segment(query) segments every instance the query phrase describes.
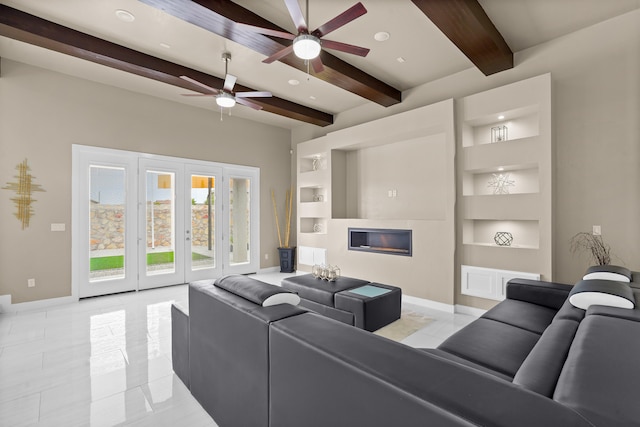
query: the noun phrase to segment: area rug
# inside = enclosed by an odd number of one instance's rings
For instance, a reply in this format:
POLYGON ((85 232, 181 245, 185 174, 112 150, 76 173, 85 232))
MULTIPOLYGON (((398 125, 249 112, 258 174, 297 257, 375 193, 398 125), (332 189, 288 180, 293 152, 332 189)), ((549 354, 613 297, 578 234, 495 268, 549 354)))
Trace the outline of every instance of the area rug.
POLYGON ((408 310, 402 310, 400 319, 374 332, 374 334, 399 342, 427 325, 434 320, 434 319, 419 313, 408 310))

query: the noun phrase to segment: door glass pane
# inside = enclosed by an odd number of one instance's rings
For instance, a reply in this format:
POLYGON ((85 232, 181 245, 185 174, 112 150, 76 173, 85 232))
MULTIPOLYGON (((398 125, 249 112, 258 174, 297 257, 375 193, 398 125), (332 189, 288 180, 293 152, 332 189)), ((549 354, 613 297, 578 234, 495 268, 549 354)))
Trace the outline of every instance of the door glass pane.
POLYGON ((124 168, 97 166, 91 165, 90 170, 90 196, 89 200, 90 226, 90 255, 89 281, 92 282, 125 278, 124 262, 125 256, 125 172, 124 168))
POLYGON ((146 269, 147 275, 174 273, 175 269, 174 253, 175 249, 175 174, 167 172, 146 171, 146 269))
POLYGON ((213 176, 191 175, 191 234, 190 238, 191 244, 191 262, 192 270, 200 270, 204 269, 215 268, 215 179, 213 176))
POLYGON ((229 185, 229 196, 230 204, 229 211, 230 219, 229 223, 230 249, 229 263, 231 266, 250 262, 250 180, 245 178, 239 178, 230 178, 229 185))

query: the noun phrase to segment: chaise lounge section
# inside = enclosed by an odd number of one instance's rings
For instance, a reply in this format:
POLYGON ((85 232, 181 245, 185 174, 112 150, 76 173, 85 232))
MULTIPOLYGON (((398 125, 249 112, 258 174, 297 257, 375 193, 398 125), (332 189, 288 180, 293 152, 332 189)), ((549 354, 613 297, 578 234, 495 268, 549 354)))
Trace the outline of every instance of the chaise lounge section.
MULTIPOLYGON (((585 311, 568 303, 571 285, 515 279, 508 283, 506 300, 448 339, 437 349, 415 349, 291 305, 265 307, 218 287, 212 281, 190 284, 189 316, 185 316, 190 336, 188 347, 190 366, 188 375, 192 393, 220 426, 387 426, 392 425, 415 426, 640 426, 640 391, 637 385, 640 379, 636 358, 640 351, 640 312, 637 307, 630 309, 592 305, 585 311)), ((242 276, 249 288, 271 286, 242 276)), ((640 293, 632 281, 629 285, 635 301, 640 293)))

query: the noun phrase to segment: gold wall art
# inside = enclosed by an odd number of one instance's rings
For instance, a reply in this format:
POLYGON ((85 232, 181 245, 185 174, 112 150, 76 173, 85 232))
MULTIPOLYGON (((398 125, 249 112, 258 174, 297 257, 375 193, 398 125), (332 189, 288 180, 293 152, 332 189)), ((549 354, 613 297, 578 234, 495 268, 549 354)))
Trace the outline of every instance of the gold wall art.
POLYGON ((17 209, 14 215, 21 222, 22 230, 28 228, 31 216, 34 215, 33 207, 32 205, 36 200, 32 198, 32 193, 37 191, 42 192, 46 191, 40 185, 33 183, 35 177, 30 174, 30 169, 26 159, 17 165, 18 175, 13 176, 18 179, 18 182, 9 182, 1 189, 11 190, 16 193, 16 197, 11 198, 17 209))

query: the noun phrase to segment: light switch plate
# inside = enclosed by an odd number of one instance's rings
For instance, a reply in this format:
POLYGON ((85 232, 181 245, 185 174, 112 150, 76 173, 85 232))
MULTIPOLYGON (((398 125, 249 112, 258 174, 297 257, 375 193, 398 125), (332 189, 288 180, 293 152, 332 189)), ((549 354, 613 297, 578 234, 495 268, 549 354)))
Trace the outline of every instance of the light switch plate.
POLYGON ((51 223, 51 231, 65 231, 66 229, 66 224, 64 223, 51 223))

